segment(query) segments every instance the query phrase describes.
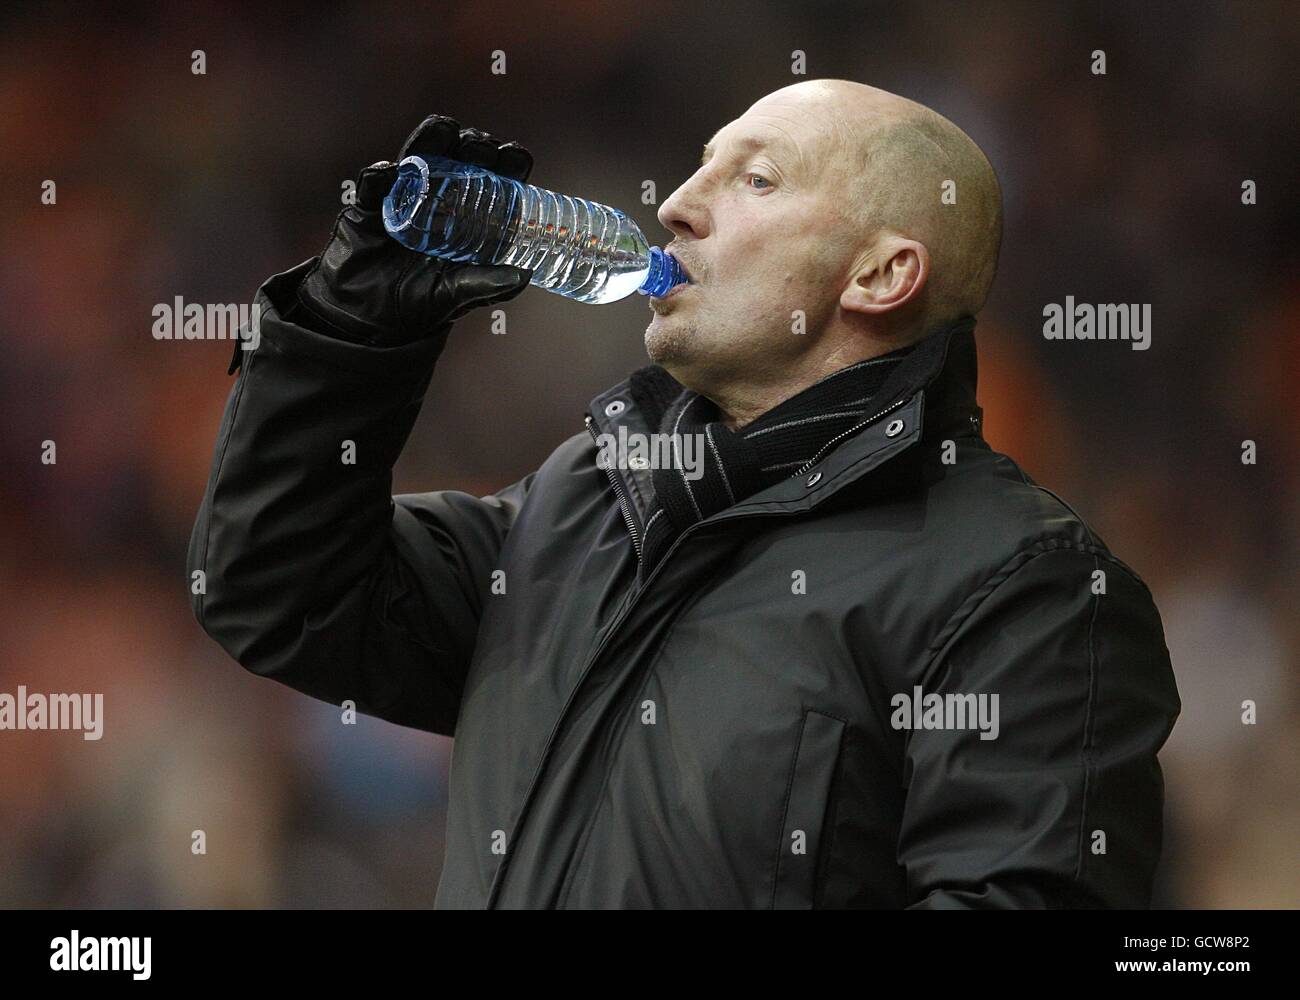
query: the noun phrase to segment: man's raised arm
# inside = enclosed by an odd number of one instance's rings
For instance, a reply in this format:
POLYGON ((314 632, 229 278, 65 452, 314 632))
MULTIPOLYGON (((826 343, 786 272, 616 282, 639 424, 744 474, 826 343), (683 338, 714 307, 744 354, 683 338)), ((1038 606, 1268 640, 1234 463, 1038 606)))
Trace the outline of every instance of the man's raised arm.
MULTIPOLYGON (((382 205, 396 168, 382 162, 362 171, 355 204, 341 212, 323 255, 268 280, 258 292, 259 326, 255 349, 242 351, 241 371, 223 413, 208 484, 192 533, 187 560, 194 612, 202 627, 247 669, 336 704, 351 699, 359 710, 398 723, 449 735, 454 729, 463 681, 474 646, 482 597, 502 541, 531 485, 532 475, 488 498, 448 491, 392 498, 390 473, 410 433, 452 323, 471 308, 507 300, 525 288, 530 272, 507 266, 456 264, 414 253, 389 238, 382 226, 382 205)), ((525 149, 437 116, 426 120, 408 139, 401 154, 445 155, 525 180, 533 161, 525 149)))

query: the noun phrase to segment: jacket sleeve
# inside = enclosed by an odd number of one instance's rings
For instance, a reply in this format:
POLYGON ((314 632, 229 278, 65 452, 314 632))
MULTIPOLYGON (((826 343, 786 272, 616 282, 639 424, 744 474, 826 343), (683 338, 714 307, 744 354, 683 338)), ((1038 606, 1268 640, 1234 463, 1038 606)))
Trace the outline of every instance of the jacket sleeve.
POLYGON ((1128 569, 1103 552, 1047 543, 1020 554, 961 607, 923 681, 924 693, 997 695, 996 738, 984 740, 976 729, 913 728, 907 735, 904 769, 906 792, 898 860, 906 870, 909 908, 971 908, 1148 907, 1162 839, 1163 779, 1157 756, 1181 709, 1159 617, 1147 588, 1128 569))
POLYGON ((311 261, 271 279, 259 289, 260 328, 255 349, 242 351, 242 366, 222 416, 207 488, 190 539, 187 561, 193 611, 202 628, 245 668, 328 702, 353 701, 358 710, 395 723, 452 735, 486 590, 502 543, 533 481, 532 474, 496 495, 480 498, 453 491, 392 497, 391 472, 417 416, 443 341, 433 338, 394 348, 375 348, 330 338, 283 318, 279 310, 311 261))

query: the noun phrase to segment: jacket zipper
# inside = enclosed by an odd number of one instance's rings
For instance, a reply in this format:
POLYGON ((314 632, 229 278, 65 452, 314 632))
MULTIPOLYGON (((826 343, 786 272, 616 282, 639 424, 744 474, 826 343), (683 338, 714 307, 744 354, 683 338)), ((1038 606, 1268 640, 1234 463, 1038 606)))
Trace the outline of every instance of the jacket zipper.
MULTIPOLYGON (((524 797, 524 804, 511 838, 520 836, 535 788, 545 768, 558 733, 578 693, 582 688, 593 667, 623 622, 628 618, 639 599, 649 588, 676 549, 690 535, 703 524, 713 522, 701 521, 687 526, 677 537, 653 568, 648 578, 639 586, 634 586, 630 598, 607 629, 595 650, 586 662, 577 682, 570 691, 543 748, 539 761, 524 797)), ((498 897, 511 859, 511 854, 507 852, 500 865, 490 887, 485 909, 492 909, 498 897)), ((732 517, 760 517, 795 512, 782 511, 756 511, 732 517)))
MULTIPOLYGON (((625 486, 612 466, 605 470, 616 493, 625 523, 632 539, 638 562, 642 562, 642 542, 637 529, 636 521, 631 509, 630 499, 627 495, 625 486)), ((599 448, 599 438, 593 426, 593 418, 588 414, 585 418, 585 424, 594 441, 599 448)))
POLYGON ((831 439, 807 462, 791 475, 791 478, 795 478, 808 472, 831 447, 847 436, 856 432, 865 426, 872 423, 908 402, 908 397, 904 397, 873 416, 862 421, 831 439))

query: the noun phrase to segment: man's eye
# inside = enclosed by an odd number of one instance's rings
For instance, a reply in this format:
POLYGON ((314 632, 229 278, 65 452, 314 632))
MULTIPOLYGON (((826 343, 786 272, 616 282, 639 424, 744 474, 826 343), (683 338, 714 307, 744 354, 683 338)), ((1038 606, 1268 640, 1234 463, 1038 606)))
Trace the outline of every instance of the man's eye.
MULTIPOLYGON (((771 186, 771 182, 761 175, 754 173, 747 174, 747 180, 752 182, 757 181, 761 182, 761 185, 757 186, 756 189, 763 190, 771 186)), ((751 182, 751 186, 754 186, 751 182)))

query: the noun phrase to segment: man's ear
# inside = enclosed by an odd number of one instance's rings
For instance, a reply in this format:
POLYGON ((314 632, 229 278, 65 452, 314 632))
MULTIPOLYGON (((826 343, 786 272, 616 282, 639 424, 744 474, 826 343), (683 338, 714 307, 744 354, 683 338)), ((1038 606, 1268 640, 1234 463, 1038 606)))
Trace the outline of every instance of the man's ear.
POLYGON ((872 315, 878 315, 903 307, 918 296, 926 284, 930 270, 930 256, 926 247, 918 241, 891 235, 882 237, 875 246, 861 258, 850 277, 850 282, 841 295, 840 304, 846 310, 872 315))

